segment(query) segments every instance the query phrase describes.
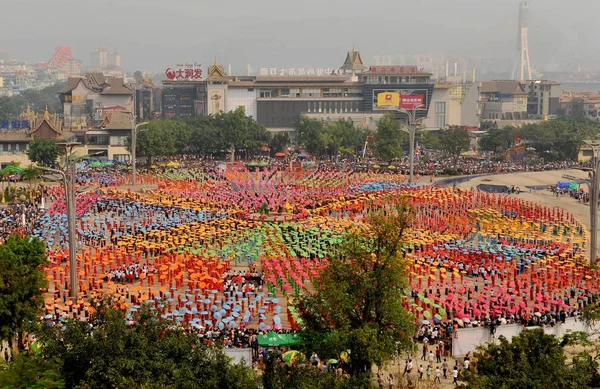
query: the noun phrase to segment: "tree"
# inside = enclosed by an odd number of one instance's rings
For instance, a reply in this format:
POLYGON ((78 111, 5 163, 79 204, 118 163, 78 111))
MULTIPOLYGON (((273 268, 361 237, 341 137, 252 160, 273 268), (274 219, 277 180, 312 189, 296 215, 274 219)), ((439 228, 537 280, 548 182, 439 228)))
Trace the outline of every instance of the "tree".
POLYGON ((14 357, 12 361, 8 363, 5 369, 0 369, 0 387, 7 389, 29 388, 42 389, 61 389, 65 387, 65 383, 59 371, 59 361, 56 359, 46 359, 36 355, 21 354, 14 357))
POLYGON ((479 147, 483 150, 490 151, 501 154, 514 145, 516 141, 520 136, 520 130, 512 126, 508 126, 501 129, 489 128, 486 134, 481 137, 479 147))
POLYGON ((0 245, 0 339, 8 339, 14 351, 17 352, 22 345, 23 332, 27 329, 29 324, 35 321, 40 314, 43 303, 43 291, 47 286, 46 278, 42 267, 48 264, 43 242, 37 238, 30 237, 24 238, 17 236, 10 236, 4 245, 0 245))
MULTIPOLYGON (((136 140, 136 155, 142 157, 147 157, 148 166, 152 164, 152 158, 159 156, 167 156, 176 154, 176 138, 173 129, 177 122, 168 120, 151 121, 145 128, 144 131, 139 131, 136 140)), ((127 148, 131 151, 131 139, 127 138, 127 148)))
POLYGON ((469 133, 465 130, 457 126, 451 126, 450 128, 441 132, 440 137, 440 141, 442 149, 449 156, 453 157, 454 163, 454 167, 456 166, 459 157, 461 153, 469 150, 470 142, 470 138, 469 133))
POLYGON ((386 113, 377 125, 377 129, 375 137, 374 148, 375 154, 382 160, 391 162, 392 160, 403 156, 403 145, 405 142, 407 135, 404 131, 401 130, 400 123, 399 121, 395 119, 393 113, 386 113))
POLYGON ((364 145, 366 135, 365 131, 359 128, 355 127, 351 121, 343 120, 340 120, 326 124, 326 131, 329 135, 330 140, 329 149, 331 157, 335 157, 340 153, 350 155, 355 155, 357 150, 364 145))
POLYGON ((25 169, 22 173, 22 179, 27 182, 30 190, 32 189, 32 184, 40 175, 40 170, 36 169, 33 165, 28 166, 30 167, 25 168, 25 169))
POLYGON ((245 114, 243 107, 238 107, 235 111, 227 113, 221 112, 214 116, 215 125, 222 131, 223 136, 223 140, 229 149, 230 153, 230 158, 233 163, 235 159, 236 146, 238 148, 244 147, 248 132, 248 118, 245 114))
POLYGON ((57 358, 60 362, 60 370, 68 388, 78 387, 85 388, 204 388, 209 389, 228 388, 253 389, 258 387, 253 371, 243 365, 233 365, 225 354, 218 348, 209 346, 196 334, 185 331, 146 308, 141 310, 134 324, 128 325, 124 318, 125 312, 112 308, 109 301, 101 301, 96 306, 96 310, 90 318, 89 322, 68 321, 62 326, 40 326, 40 339, 45 344, 41 351, 44 358, 57 358))
POLYGON ((286 132, 281 132, 273 135, 270 140, 269 145, 272 154, 284 151, 290 142, 289 134, 286 132))
POLYGON ((56 166, 57 160, 60 155, 64 154, 64 150, 60 147, 54 139, 43 139, 35 137, 30 143, 27 152, 28 158, 33 162, 43 166, 50 167, 56 166))
POLYGON ((25 111, 29 105, 37 114, 42 114, 47 106, 49 112, 62 112, 62 105, 58 96, 57 91, 63 88, 66 83, 60 82, 38 91, 32 89, 26 90, 17 95, 9 97, 5 96, 0 97, 0 120, 6 120, 17 119, 21 113, 25 111))
POLYGON ((319 119, 309 118, 303 115, 300 117, 296 126, 297 132, 297 141, 300 147, 309 153, 316 155, 320 155, 328 146, 328 140, 325 134, 325 123, 319 119))
POLYGON ((498 344, 479 348, 476 354, 477 360, 476 367, 477 373, 465 372, 463 379, 467 384, 465 388, 482 389, 493 389, 498 388, 509 389, 582 388, 586 387, 592 377, 584 370, 590 367, 581 360, 572 367, 566 365, 564 351, 556 337, 552 335, 546 335, 543 329, 534 329, 523 331, 509 342, 503 335, 498 338, 498 344))
POLYGON ((296 305, 307 329, 302 334, 307 353, 316 352, 323 358, 338 358, 341 351, 350 350, 352 375, 357 376, 365 372, 370 372, 373 364, 381 365, 395 356, 400 351, 409 348, 414 329, 414 318, 402 305, 403 291, 407 284, 402 248, 405 230, 409 225, 413 215, 407 201, 403 197, 387 214, 377 213, 369 215, 370 231, 353 231, 346 233, 338 253, 331 256, 328 266, 320 273, 314 292, 303 296, 296 305))

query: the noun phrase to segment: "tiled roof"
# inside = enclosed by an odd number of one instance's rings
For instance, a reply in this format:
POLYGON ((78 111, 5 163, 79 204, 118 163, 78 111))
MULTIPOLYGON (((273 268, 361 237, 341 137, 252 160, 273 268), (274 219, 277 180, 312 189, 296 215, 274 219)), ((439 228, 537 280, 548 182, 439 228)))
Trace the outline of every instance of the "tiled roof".
POLYGON ((101 126, 106 128, 108 130, 130 130, 132 127, 132 123, 131 114, 120 111, 112 111, 104 120, 101 126))
POLYGON ((89 73, 84 77, 70 77, 67 82, 67 85, 56 93, 65 94, 70 92, 78 86, 80 82, 83 82, 86 87, 91 90, 106 95, 129 95, 133 93, 133 90, 124 85, 123 78, 111 77, 106 77, 101 73, 89 73))
POLYGON ((514 95, 529 95, 524 89, 522 84, 517 81, 508 80, 506 81, 485 81, 481 83, 480 93, 496 93, 514 95))

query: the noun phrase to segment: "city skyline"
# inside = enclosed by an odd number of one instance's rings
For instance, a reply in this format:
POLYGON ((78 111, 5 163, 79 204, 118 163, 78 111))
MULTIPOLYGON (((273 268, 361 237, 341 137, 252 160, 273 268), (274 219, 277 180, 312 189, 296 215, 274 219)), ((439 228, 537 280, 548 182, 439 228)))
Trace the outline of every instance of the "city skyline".
MULTIPOLYGON (((197 61, 207 67, 214 57, 227 66, 231 64, 235 73, 244 74, 249 63, 255 71, 260 67, 337 66, 344 52, 353 46, 361 50, 366 63, 375 64, 375 56, 439 52, 446 56, 505 57, 513 55, 518 21, 518 0, 492 0, 485 2, 470 0, 443 1, 431 0, 408 5, 396 3, 369 5, 355 1, 319 3, 313 0, 285 5, 271 0, 263 0, 252 5, 234 1, 225 13, 210 4, 201 6, 194 2, 183 0, 173 3, 149 1, 142 6, 133 1, 103 3, 103 8, 115 8, 120 12, 98 12, 90 15, 87 2, 64 1, 60 7, 40 0, 28 0, 14 3, 14 12, 24 14, 33 8, 39 11, 28 17, 30 26, 17 34, 9 32, 19 28, 16 18, 8 19, 0 28, 0 51, 9 51, 13 57, 30 62, 41 62, 49 60, 54 46, 71 46, 75 57, 89 63, 89 53, 101 45, 120 50, 125 71, 141 70, 151 72, 159 72, 182 61, 197 61), (70 20, 65 24, 53 24, 51 29, 34 27, 48 20, 70 20), (169 12, 176 6, 187 12, 169 12), (397 45, 392 43, 398 35, 397 45)), ((543 70, 551 64, 573 72, 578 65, 594 72, 600 53, 592 41, 600 32, 600 27, 593 22, 593 15, 578 11, 592 5, 594 0, 579 0, 580 7, 573 12, 572 5, 556 0, 534 1, 530 1, 530 48, 533 65, 543 70)))

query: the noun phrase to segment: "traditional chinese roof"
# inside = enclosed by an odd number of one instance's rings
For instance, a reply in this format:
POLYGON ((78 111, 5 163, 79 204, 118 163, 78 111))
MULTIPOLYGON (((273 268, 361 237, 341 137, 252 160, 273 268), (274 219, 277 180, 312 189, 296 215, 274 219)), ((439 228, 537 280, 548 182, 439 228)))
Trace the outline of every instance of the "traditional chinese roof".
POLYGON ((123 78, 113 77, 107 77, 102 73, 89 73, 84 77, 70 77, 67 82, 67 85, 62 89, 58 91, 58 94, 66 94, 71 92, 78 86, 80 82, 83 82, 86 87, 92 91, 106 95, 132 95, 133 90, 124 85, 123 78))
POLYGON ((361 70, 365 70, 368 68, 363 63, 359 51, 357 51, 353 48, 352 50, 348 52, 344 63, 341 67, 341 69, 346 70, 350 70, 354 71, 361 70))
POLYGON ((512 80, 505 80, 501 81, 485 81, 481 83, 480 93, 496 93, 510 95, 528 95, 523 86, 520 82, 512 80))
POLYGON ((209 66, 207 81, 226 81, 226 75, 223 66, 218 64, 218 62, 216 58, 215 58, 213 66, 209 66))
POLYGON ((51 120, 47 110, 46 111, 42 119, 31 128, 28 132, 29 135, 33 135, 37 132, 43 127, 46 126, 52 131, 57 134, 57 137, 62 136, 63 131, 58 122, 55 119, 54 124, 51 120))

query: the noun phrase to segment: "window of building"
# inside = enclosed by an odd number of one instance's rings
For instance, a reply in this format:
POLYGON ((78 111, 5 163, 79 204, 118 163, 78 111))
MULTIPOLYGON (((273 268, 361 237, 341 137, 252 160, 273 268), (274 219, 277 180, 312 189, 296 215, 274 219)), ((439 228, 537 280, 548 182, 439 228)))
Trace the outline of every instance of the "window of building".
POLYGON ((110 145, 113 146, 125 146, 126 144, 127 136, 110 136, 110 145))
POLYGON ((89 135, 88 138, 88 144, 91 145, 108 145, 109 142, 108 135, 89 135))
POLYGON ((304 88, 301 93, 301 97, 305 98, 308 97, 320 97, 321 95, 321 90, 318 88, 304 88))
POLYGON ((260 89, 259 97, 260 96, 262 98, 270 98, 271 96, 271 90, 269 89, 260 89))
POLYGON ((445 128, 446 126, 446 102, 435 102, 435 109, 434 126, 437 128, 445 128))
POLYGON ((130 155, 128 154, 114 154, 112 159, 120 163, 128 163, 130 158, 130 155))

